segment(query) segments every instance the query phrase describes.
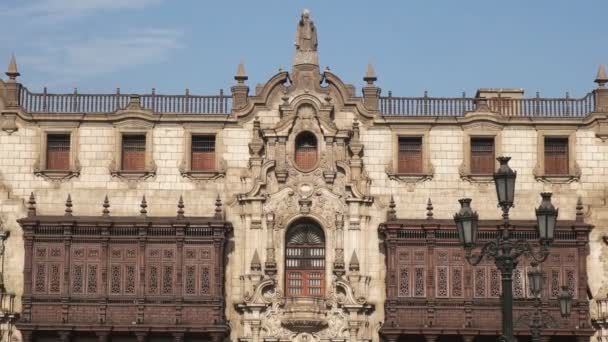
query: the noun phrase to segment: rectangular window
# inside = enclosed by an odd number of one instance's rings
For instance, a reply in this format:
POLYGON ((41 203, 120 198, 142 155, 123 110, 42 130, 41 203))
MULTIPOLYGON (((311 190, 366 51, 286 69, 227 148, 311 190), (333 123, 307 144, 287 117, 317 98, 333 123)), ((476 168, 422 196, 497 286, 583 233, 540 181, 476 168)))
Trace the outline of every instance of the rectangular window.
POLYGON ((422 167, 422 137, 399 137, 398 142, 398 173, 411 174, 419 174, 423 172, 422 167))
POLYGON ((129 134, 127 135, 123 135, 122 140, 122 161, 121 165, 123 171, 141 171, 145 170, 145 162, 146 140, 146 135, 142 134, 133 135, 129 134))
POLYGON ((70 170, 70 134, 48 134, 47 137, 46 166, 48 170, 70 170))
POLYGON ((545 174, 548 175, 568 175, 568 138, 546 137, 544 141, 544 152, 545 174))
POLYGON ((470 141, 471 148, 470 153, 470 162, 471 160, 470 170, 471 174, 475 174, 484 175, 493 174, 494 170, 494 137, 472 137, 470 141))
POLYGON ((208 135, 193 135, 191 143, 191 170, 196 171, 215 171, 215 137, 208 135))

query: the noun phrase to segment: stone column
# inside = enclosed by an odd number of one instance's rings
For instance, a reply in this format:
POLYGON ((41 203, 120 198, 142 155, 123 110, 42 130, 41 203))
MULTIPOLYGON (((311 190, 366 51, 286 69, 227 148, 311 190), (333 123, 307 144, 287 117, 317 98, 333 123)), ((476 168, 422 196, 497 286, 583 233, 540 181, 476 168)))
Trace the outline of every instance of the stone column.
POLYGON ((274 227, 275 223, 274 218, 274 213, 270 213, 266 215, 267 242, 266 240, 266 252, 265 273, 271 276, 276 274, 276 269, 277 267, 275 258, 274 239, 274 227))
POLYGON ((344 229, 344 215, 337 213, 335 219, 335 224, 336 228, 335 237, 335 251, 334 272, 337 273, 343 274, 345 267, 343 242, 344 236, 343 227, 344 229))

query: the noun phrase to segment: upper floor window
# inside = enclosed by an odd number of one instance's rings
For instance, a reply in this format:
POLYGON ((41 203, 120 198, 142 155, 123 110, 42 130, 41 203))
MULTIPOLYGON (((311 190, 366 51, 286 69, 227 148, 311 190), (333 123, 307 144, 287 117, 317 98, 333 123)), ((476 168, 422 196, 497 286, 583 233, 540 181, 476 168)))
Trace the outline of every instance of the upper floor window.
POLYGON ((486 175, 493 174, 495 165, 494 158, 495 154, 494 143, 494 137, 471 137, 470 163, 470 172, 474 175, 486 175))
POLYGON ((48 170, 70 170, 70 134, 66 133, 62 133, 60 134, 47 134, 46 169, 48 170))
POLYGON ((544 155, 545 175, 567 175, 569 171, 568 148, 568 137, 545 137, 544 146, 544 155))
POLYGON ((317 140, 315 135, 309 132, 304 132, 299 134, 296 138, 295 145, 295 162, 298 167, 306 170, 310 170, 316 166, 318 158, 317 145, 318 147, 317 140))
POLYGON ((215 136, 211 135, 192 135, 191 148, 191 171, 214 171, 216 167, 215 156, 215 136))
POLYGON ((146 134, 124 134, 122 137, 121 169, 124 171, 144 171, 146 163, 146 134))
POLYGON ((423 173, 422 142, 422 137, 398 137, 398 173, 407 174, 418 174, 423 173))
POLYGON ((325 282, 325 241, 324 234, 320 226, 312 221, 305 220, 294 224, 288 231, 286 237, 286 287, 288 296, 293 297, 322 297, 324 294, 325 282))

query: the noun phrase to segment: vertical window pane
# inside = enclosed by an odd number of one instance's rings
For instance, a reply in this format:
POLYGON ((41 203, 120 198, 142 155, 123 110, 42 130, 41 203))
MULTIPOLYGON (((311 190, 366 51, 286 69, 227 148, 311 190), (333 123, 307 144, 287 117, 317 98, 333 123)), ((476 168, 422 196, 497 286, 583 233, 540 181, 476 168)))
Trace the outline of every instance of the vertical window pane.
POLYGON ((70 167, 70 134, 48 134, 47 137, 47 155, 46 153, 47 163, 46 168, 50 170, 68 170, 70 167))
POLYGON ((122 139, 122 170, 129 171, 143 171, 145 168, 145 161, 146 139, 146 135, 124 135, 122 139))
POLYGON ((487 138, 471 138, 471 152, 470 150, 471 172, 473 174, 493 174, 494 170, 494 138, 487 138))
POLYGON ((306 170, 311 169, 315 167, 317 163, 317 139, 313 134, 308 132, 304 132, 299 135, 296 139, 295 146, 295 162, 297 166, 301 168, 306 170))
POLYGON ((550 175, 568 175, 568 138, 556 138, 548 137, 544 139, 545 145, 545 149, 544 153, 545 157, 545 174, 550 175))
POLYGON ((195 171, 211 171, 215 170, 215 137, 207 135, 192 135, 191 152, 191 169, 195 171))
POLYGON ((398 141, 398 173, 422 173, 422 137, 400 137, 398 141))

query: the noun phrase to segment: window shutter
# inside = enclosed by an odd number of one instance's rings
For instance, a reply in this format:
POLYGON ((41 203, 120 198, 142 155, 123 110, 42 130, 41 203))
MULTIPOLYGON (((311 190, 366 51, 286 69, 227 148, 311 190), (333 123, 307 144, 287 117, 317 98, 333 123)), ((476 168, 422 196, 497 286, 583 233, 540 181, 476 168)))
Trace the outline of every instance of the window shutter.
POLYGON ((145 161, 146 139, 146 135, 124 135, 122 139, 122 170, 127 171, 141 171, 145 170, 145 161))
POLYGON ((317 150, 317 141, 315 137, 312 133, 306 132, 301 134, 296 138, 295 155, 295 162, 297 166, 303 169, 308 170, 316 167, 318 155, 317 150))
POLYGON ((196 135, 192 135, 191 152, 191 170, 196 171, 215 171, 215 136, 196 135))
POLYGON ((323 232, 316 224, 308 222, 303 222, 294 226, 289 230, 287 235, 286 258, 286 281, 287 295, 291 297, 321 297, 324 295, 325 283, 325 253, 323 232))
POLYGON ((470 161, 471 162, 470 169, 471 174, 493 174, 494 170, 494 138, 471 138, 471 142, 470 161))
POLYGON ((545 138, 545 149, 544 153, 545 159, 544 158, 545 166, 545 174, 550 175, 568 175, 568 138, 545 138))
POLYGON ((47 139, 46 168, 50 170, 69 170, 70 166, 70 134, 48 134, 47 139))
POLYGON ((400 137, 398 141, 399 142, 398 151, 398 173, 409 173, 413 174, 418 173, 422 173, 422 137, 400 137))

